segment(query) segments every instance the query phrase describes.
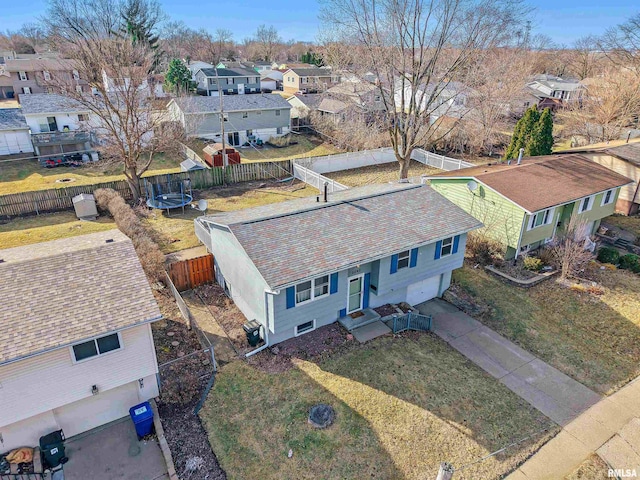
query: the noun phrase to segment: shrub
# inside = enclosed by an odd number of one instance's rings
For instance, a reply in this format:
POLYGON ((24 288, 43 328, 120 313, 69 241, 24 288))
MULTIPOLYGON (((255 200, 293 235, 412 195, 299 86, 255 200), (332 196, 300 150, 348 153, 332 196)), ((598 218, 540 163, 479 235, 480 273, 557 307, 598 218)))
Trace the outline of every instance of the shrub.
POLYGON ((127 204, 120 194, 112 189, 96 189, 94 194, 98 207, 103 210, 109 211, 120 231, 130 238, 132 242, 144 271, 151 282, 156 282, 164 279, 164 256, 155 242, 142 224, 132 208, 127 204))
POLYGON ((484 235, 472 232, 467 236, 466 252, 471 259, 483 266, 500 263, 503 259, 505 251, 503 244, 494 240, 488 238, 484 235))
POLYGON ((542 269, 543 265, 543 263, 541 259, 534 257, 525 256, 523 260, 523 264, 525 269, 531 271, 538 272, 542 269))
POLYGON ((619 257, 619 267, 622 269, 630 270, 635 273, 640 273, 640 256, 633 254, 627 254, 619 257))
POLYGON ((553 265, 554 262, 554 258, 552 250, 546 247, 545 248, 541 248, 538 253, 538 257, 541 261, 543 265, 553 265))
POLYGON ((603 247, 599 250, 597 258, 601 263, 618 264, 619 259, 620 255, 617 249, 610 247, 603 247))

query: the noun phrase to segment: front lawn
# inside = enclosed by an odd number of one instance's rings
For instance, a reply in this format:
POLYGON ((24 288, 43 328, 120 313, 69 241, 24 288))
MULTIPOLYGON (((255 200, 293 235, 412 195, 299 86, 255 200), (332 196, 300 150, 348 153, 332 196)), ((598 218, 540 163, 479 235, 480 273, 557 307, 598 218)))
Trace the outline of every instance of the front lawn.
POLYGON ((96 221, 84 221, 78 220, 74 212, 67 211, 57 213, 13 219, 5 223, 0 224, 0 249, 21 246, 65 238, 117 228, 111 218, 101 217, 96 221))
MULTIPOLYGON (((377 338, 364 345, 349 343, 345 349, 322 360, 292 358, 292 368, 276 374, 240 361, 225 365, 217 375, 215 384, 200 415, 209 434, 210 443, 229 479, 326 479, 401 478, 414 479, 435 478, 440 462, 448 461, 458 468, 550 425, 552 430, 488 459, 456 472, 456 479, 498 479, 520 464, 557 430, 550 420, 435 336, 427 333, 377 338), (324 430, 317 430, 307 423, 308 409, 318 403, 328 403, 337 411, 335 424, 324 430)), ((258 355, 273 355, 267 351, 258 355)))
MULTIPOLYGON (((120 166, 104 166, 100 164, 88 164, 82 167, 60 167, 48 169, 41 166, 35 158, 30 160, 22 160, 8 161, 0 163, 0 195, 82 185, 87 185, 125 179, 120 166), (59 179, 74 179, 69 182, 58 182, 59 179)), ((182 159, 177 157, 169 157, 159 152, 155 157, 149 169, 143 176, 149 176, 167 173, 179 172, 182 159)))
MULTIPOLYGON (((322 174, 325 176, 349 187, 353 187, 377 183, 385 183, 399 180, 399 164, 395 161, 389 163, 345 170, 322 174)), ((440 173, 443 171, 412 160, 410 166, 409 173, 409 177, 440 173)))
POLYGON ((475 269, 466 265, 454 272, 453 281, 458 285, 478 303, 491 308, 478 319, 485 324, 571 377, 602 394, 609 394, 636 376, 640 373, 640 276, 626 271, 600 270, 596 265, 591 267, 586 275, 604 287, 604 294, 599 296, 577 291, 561 286, 552 279, 529 289, 524 289, 509 285, 480 268, 475 269))

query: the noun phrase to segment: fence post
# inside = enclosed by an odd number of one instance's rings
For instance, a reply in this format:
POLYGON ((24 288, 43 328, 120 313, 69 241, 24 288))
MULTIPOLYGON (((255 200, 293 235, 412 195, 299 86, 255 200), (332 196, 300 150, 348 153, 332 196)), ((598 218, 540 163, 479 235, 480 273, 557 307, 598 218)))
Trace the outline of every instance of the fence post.
POLYGON ((394 325, 393 329, 393 333, 396 333, 397 329, 397 315, 393 315, 393 325, 394 325))
POLYGON ((454 471, 454 467, 450 464, 446 462, 442 462, 440 466, 436 480, 451 480, 453 477, 454 471))

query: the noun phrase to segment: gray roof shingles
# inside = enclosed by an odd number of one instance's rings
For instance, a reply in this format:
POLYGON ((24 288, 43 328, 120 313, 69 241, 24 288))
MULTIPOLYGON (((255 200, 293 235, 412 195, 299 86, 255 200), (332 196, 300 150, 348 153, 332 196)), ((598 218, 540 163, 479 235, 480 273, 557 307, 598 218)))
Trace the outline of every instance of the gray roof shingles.
POLYGON ((2 309, 0 320, 0 364, 9 362, 146 322, 157 320, 161 315, 131 241, 117 229, 103 232, 26 246, 0 250, 0 302, 2 309))
MULTIPOLYGON (((256 110, 279 109, 290 109, 291 105, 281 96, 277 94, 246 94, 242 95, 222 95, 224 112, 256 110)), ((184 113, 191 114, 216 113, 220 111, 220 102, 219 97, 209 96, 191 96, 173 100, 184 113)))
POLYGON ((404 184, 390 184, 359 187, 332 195, 328 203, 317 203, 315 197, 296 200, 279 204, 203 217, 209 221, 227 226, 236 238, 269 286, 274 289, 311 277, 339 270, 348 266, 368 261, 464 232, 480 227, 480 222, 427 186, 404 184))
POLYGON ((0 109, 0 131, 13 130, 21 130, 29 128, 27 124, 24 116, 20 108, 8 108, 6 109, 0 109))
POLYGON ((20 95, 20 102, 24 114, 65 113, 87 112, 88 108, 71 98, 57 94, 49 94, 44 93, 40 94, 20 95))

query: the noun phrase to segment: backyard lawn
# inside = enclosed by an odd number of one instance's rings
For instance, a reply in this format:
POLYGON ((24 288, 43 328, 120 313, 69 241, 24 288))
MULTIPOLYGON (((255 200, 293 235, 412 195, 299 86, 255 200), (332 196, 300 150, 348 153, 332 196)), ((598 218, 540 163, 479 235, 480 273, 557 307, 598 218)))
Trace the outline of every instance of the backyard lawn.
POLYGON ((491 307, 478 319, 485 324, 573 378, 601 394, 609 394, 636 376, 640 373, 640 276, 624 270, 600 270, 597 265, 591 266, 585 276, 604 286, 604 294, 596 295, 572 290, 550 280, 529 289, 524 289, 509 285, 479 268, 475 269, 467 265, 453 272, 453 280, 479 304, 491 307))
POLYGON ((612 215, 603 220, 605 223, 613 225, 617 227, 628 231, 634 234, 638 238, 640 238, 640 216, 637 215, 633 216, 616 215, 612 215))
MULTIPOLYGON (((352 187, 377 183, 384 183, 398 180, 399 176, 399 165, 397 162, 385 163, 387 164, 376 165, 322 174, 325 176, 347 186, 352 187)), ((409 177, 419 176, 423 174, 433 174, 440 173, 443 171, 412 160, 409 171, 409 177)))
MULTIPOLYGON (((105 168, 99 164, 75 168, 68 167, 46 168, 40 166, 37 160, 18 160, 0 162, 0 195, 30 191, 92 184, 124 179, 124 175, 120 173, 122 167, 115 167, 105 168), (58 182, 59 179, 74 179, 70 182, 58 182)), ((176 158, 169 158, 162 154, 156 154, 150 168, 143 176, 148 176, 165 173, 180 172, 179 166, 182 159, 176 158)))
POLYGON ((351 344, 344 350, 320 361, 293 359, 291 369, 275 374, 243 362, 234 362, 222 367, 200 415, 209 434, 210 443, 229 479, 292 479, 395 478, 418 479, 435 478, 440 462, 448 461, 458 468, 549 426, 551 430, 493 457, 456 472, 456 479, 498 479, 521 463, 558 430, 551 421, 439 339, 429 334, 413 334, 399 337, 382 337, 363 345, 351 344), (308 409, 316 403, 329 403, 336 411, 336 422, 325 430, 317 430, 307 423, 308 409))
POLYGON ((341 152, 337 148, 330 144, 309 136, 302 134, 291 134, 292 140, 298 144, 280 148, 278 148, 267 145, 261 148, 243 147, 238 149, 241 155, 242 163, 278 160, 285 160, 297 158, 316 156, 321 156, 335 154, 341 152))

